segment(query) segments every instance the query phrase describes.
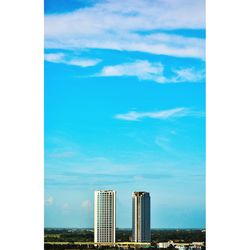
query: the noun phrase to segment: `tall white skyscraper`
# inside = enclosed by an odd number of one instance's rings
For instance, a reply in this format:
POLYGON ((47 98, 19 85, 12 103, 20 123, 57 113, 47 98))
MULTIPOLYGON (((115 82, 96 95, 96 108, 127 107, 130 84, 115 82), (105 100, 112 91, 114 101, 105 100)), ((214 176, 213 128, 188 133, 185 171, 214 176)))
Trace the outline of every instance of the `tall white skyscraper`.
POLYGON ((150 219, 150 194, 147 192, 133 192, 132 195, 132 240, 135 242, 150 242, 151 240, 150 219))
POLYGON ((111 190, 98 190, 100 191, 95 191, 94 204, 94 241, 97 242, 115 242, 116 219, 116 192, 111 190))

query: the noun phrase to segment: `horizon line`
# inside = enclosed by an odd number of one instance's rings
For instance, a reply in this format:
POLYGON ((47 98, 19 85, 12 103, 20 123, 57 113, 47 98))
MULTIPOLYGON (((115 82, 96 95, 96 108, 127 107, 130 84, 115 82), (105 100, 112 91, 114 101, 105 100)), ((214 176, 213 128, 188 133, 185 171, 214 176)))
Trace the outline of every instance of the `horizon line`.
MULTIPOLYGON (((206 228, 200 227, 195 228, 189 227, 191 228, 185 227, 164 227, 166 228, 162 227, 157 228, 155 227, 156 228, 151 228, 151 230, 163 229, 167 229, 172 230, 172 229, 177 230, 206 230, 206 228)), ((44 229, 90 229, 94 230, 94 227, 44 227, 44 229)), ((121 229, 132 230, 132 228, 122 227, 116 227, 116 229, 121 229)))

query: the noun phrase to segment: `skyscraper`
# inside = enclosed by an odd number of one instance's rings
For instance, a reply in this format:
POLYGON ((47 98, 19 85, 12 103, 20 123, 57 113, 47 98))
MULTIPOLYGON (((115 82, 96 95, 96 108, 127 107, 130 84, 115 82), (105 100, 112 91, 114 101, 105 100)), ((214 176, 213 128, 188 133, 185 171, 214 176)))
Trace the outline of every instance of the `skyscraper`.
POLYGON ((94 204, 94 241, 97 242, 115 242, 116 217, 116 192, 111 190, 98 190, 100 191, 95 191, 94 204))
POLYGON ((135 242, 150 242, 151 240, 150 219, 150 194, 147 192, 133 192, 132 195, 132 240, 135 242))

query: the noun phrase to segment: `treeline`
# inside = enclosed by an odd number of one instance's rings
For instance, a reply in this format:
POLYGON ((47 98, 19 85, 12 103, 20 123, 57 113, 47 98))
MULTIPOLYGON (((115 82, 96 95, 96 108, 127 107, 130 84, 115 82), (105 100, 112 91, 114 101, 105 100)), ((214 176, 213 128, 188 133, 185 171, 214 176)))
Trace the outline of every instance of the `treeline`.
POLYGON ((174 229, 172 230, 164 230, 158 229, 160 230, 155 229, 151 231, 151 241, 154 242, 166 242, 170 240, 172 240, 176 242, 184 242, 188 243, 197 242, 205 242, 206 236, 206 234, 204 230, 196 230, 192 229, 188 230, 187 229, 179 230, 174 229))
MULTIPOLYGON (((44 249, 45 250, 89 250, 93 249, 104 250, 121 250, 121 248, 119 247, 104 247, 104 246, 96 248, 97 247, 91 246, 88 248, 81 246, 76 246, 72 244, 64 245, 59 246, 61 245, 52 246, 54 245, 45 244, 44 249)), ((153 247, 141 248, 137 247, 136 249, 153 250, 154 250, 158 247, 153 247)), ((175 250, 177 249, 172 246, 171 246, 165 249, 171 250, 175 250)), ((126 248, 126 250, 133 250, 136 248, 126 248)))
POLYGON ((50 229, 45 229, 45 237, 44 241, 47 242, 59 242, 57 241, 64 242, 93 242, 94 240, 94 234, 91 230, 81 229, 54 229, 56 230, 50 229))
MULTIPOLYGON (((188 243, 195 242, 205 242, 206 236, 205 231, 201 230, 180 230, 172 229, 174 230, 160 229, 151 229, 151 240, 153 243, 162 242, 166 242, 170 240, 177 242, 184 242, 188 243)), ((45 242, 59 242, 57 241, 65 242, 94 242, 94 234, 93 230, 81 229, 45 229, 45 242)), ((125 242, 132 241, 131 236, 133 231, 125 229, 116 229, 116 242, 125 242)))

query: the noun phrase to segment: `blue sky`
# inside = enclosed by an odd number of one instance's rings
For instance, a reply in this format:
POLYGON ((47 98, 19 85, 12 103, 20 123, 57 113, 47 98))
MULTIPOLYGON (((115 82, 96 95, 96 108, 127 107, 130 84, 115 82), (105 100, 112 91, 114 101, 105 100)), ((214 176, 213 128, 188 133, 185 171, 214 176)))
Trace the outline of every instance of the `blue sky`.
POLYGON ((131 228, 131 192, 143 190, 151 193, 152 227, 157 228, 205 228, 205 25, 204 2, 199 0, 157 0, 123 1, 45 0, 45 223, 45 227, 93 227, 93 191, 100 189, 112 189, 117 191, 117 226, 131 228))

